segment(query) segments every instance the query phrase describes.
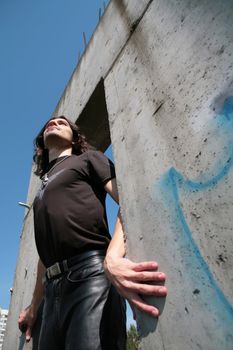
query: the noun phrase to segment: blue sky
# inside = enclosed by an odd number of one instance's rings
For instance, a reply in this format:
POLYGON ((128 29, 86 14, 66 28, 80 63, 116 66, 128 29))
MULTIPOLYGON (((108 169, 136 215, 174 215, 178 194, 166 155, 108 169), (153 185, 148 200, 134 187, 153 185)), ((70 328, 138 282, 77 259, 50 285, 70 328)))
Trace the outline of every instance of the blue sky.
MULTIPOLYGON (((26 202, 29 180, 31 171, 33 147, 32 143, 34 138, 44 123, 52 114, 77 63, 79 51, 82 55, 84 50, 83 35, 84 31, 88 42, 99 21, 99 8, 103 14, 104 2, 97 0, 20 0, 0 0, 0 43, 1 47, 0 66, 1 132, 0 142, 1 150, 1 164, 0 181, 1 185, 0 256, 0 308, 9 308, 10 296, 9 289, 12 287, 19 246, 24 213, 24 209, 18 205, 19 201, 26 202)), ((110 216, 110 228, 113 229, 117 207, 108 201, 110 216)), ((108 1, 104 1, 107 6, 108 1)))

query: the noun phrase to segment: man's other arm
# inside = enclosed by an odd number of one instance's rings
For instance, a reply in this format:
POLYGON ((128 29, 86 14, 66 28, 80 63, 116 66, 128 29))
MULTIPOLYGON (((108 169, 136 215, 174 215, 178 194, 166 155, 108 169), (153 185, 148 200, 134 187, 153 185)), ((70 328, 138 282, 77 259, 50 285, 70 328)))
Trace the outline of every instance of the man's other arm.
POLYGON ((38 309, 42 301, 44 294, 44 287, 42 281, 42 279, 45 273, 45 268, 40 259, 39 260, 37 268, 37 276, 36 283, 33 294, 32 300, 30 305, 20 313, 19 317, 18 322, 19 329, 23 332, 25 332, 26 340, 29 342, 32 336, 32 329, 37 317, 37 315, 38 309))

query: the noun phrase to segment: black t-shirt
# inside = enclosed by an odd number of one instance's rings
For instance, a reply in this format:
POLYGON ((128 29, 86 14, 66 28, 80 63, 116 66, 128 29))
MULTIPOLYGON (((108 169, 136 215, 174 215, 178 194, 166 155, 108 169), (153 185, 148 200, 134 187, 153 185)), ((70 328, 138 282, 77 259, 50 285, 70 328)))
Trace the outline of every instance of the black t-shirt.
POLYGON ((40 257, 43 263, 46 267, 50 266, 57 261, 61 261, 84 251, 96 249, 106 249, 111 238, 109 232, 107 221, 105 204, 106 192, 103 185, 110 179, 115 177, 114 165, 102 152, 90 150, 80 155, 72 155, 68 157, 61 157, 51 162, 48 169, 48 181, 44 186, 42 185, 35 198, 33 206, 34 210, 34 222, 36 246, 40 257))

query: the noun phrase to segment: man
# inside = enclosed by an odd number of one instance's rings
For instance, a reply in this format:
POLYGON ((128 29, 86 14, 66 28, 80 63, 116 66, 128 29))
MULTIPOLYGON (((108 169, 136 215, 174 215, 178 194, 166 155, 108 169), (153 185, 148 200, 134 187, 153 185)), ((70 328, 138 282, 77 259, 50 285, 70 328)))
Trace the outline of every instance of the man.
POLYGON ((156 262, 135 263, 125 258, 125 241, 119 212, 112 240, 109 234, 105 208, 106 192, 118 203, 118 197, 114 166, 101 152, 93 150, 80 133, 78 127, 63 116, 48 120, 35 140, 35 151, 34 160, 37 166, 35 173, 41 177, 42 183, 34 201, 34 223, 36 244, 40 259, 38 265, 37 280, 31 303, 19 316, 19 328, 26 332, 26 341, 30 340, 33 325, 36 319, 39 306, 44 296, 45 300, 39 345, 39 350, 64 350, 125 349, 126 340, 125 321, 125 305, 122 296, 128 300, 132 308, 136 308, 155 317, 159 317, 159 310, 145 302, 140 296, 141 294, 159 296, 166 296, 166 287, 161 285, 165 280, 165 274, 157 271, 158 267, 156 262))

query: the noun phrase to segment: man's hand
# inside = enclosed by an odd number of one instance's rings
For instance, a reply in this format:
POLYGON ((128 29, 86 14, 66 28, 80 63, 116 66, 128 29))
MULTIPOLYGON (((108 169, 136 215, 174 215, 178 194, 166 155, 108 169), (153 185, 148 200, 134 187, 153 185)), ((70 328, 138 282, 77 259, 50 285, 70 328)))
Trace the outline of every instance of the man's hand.
POLYGON ((19 316, 18 323, 19 328, 21 331, 21 332, 25 333, 27 343, 28 342, 29 342, 32 337, 32 329, 37 317, 37 310, 31 305, 30 305, 22 311, 19 316))
MULTIPOLYGON (((123 230, 122 219, 119 210, 113 236, 108 248, 104 264, 105 271, 108 278, 122 296, 127 299, 133 311, 134 319, 135 317, 134 307, 141 311, 145 312, 154 317, 159 317, 159 310, 152 305, 150 305, 143 300, 140 295, 148 295, 158 297, 165 297, 167 294, 167 290, 164 284, 166 277, 163 272, 158 272, 158 263, 153 261, 145 262, 135 263, 125 258, 125 239, 123 230)), ((118 204, 118 195, 116 179, 114 177, 105 184, 104 188, 118 204)))
POLYGON ((162 272, 158 272, 158 264, 154 261, 135 263, 125 258, 119 257, 113 257, 107 255, 104 263, 105 271, 109 279, 123 297, 127 299, 133 310, 134 316, 135 317, 134 307, 143 312, 145 312, 154 317, 159 317, 159 310, 155 307, 146 303, 139 295, 148 295, 158 297, 165 297, 167 294, 167 288, 163 285, 167 276, 162 272))

